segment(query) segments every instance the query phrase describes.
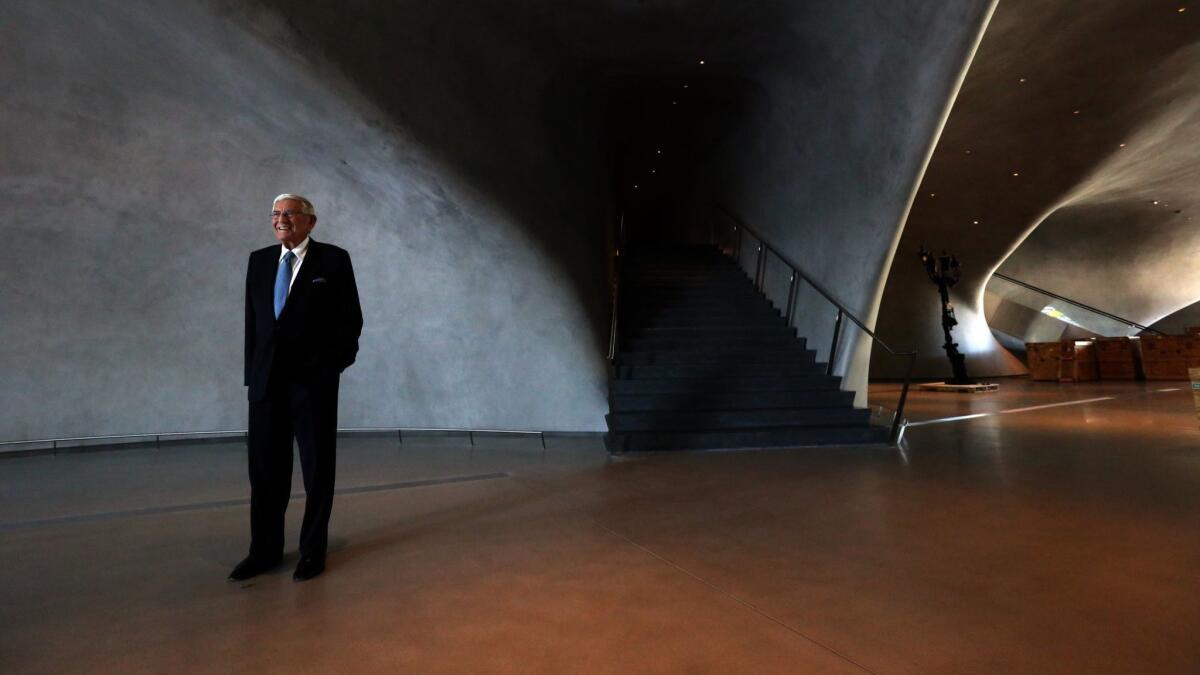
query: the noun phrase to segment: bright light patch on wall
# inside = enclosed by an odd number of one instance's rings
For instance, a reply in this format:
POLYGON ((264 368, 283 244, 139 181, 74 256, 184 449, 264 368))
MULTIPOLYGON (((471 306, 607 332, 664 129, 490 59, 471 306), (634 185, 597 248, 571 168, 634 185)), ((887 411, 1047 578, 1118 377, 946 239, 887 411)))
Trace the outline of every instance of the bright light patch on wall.
POLYGON ((959 341, 962 352, 968 354, 978 354, 991 352, 995 345, 995 340, 987 323, 983 316, 962 303, 954 306, 955 313, 959 323, 954 332, 955 339, 959 341))
POLYGON ((1082 328, 1083 326, 1075 321, 1059 310, 1051 306, 1048 305, 1042 308, 1041 312, 1051 317, 1082 328))

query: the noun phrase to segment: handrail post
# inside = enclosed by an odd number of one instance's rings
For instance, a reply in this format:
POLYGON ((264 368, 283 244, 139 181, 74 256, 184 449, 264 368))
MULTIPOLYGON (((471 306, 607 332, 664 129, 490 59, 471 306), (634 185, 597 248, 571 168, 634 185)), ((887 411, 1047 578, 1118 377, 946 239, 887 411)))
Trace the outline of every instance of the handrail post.
POLYGON ((740 255, 742 244, 742 229, 735 225, 732 227, 736 233, 733 253, 733 257, 736 263, 740 266, 740 255))
POLYGON ((620 285, 623 266, 622 249, 624 249, 624 223, 625 215, 622 211, 619 217, 617 240, 615 247, 614 256, 616 263, 613 271, 614 277, 611 290, 612 309, 611 313, 608 358, 610 365, 615 367, 618 354, 618 345, 620 285))
POLYGON ((787 303, 785 309, 785 321, 788 326, 792 326, 792 321, 794 309, 794 305, 797 288, 797 284, 798 274, 796 270, 792 269, 787 299, 787 303))
POLYGON ((765 244, 760 240, 757 251, 756 267, 755 269, 754 284, 755 288, 760 291, 762 290, 761 283, 761 278, 763 267, 765 244))
POLYGON ((832 375, 834 371, 834 366, 839 340, 844 311, 839 307, 834 327, 833 336, 830 349, 826 375, 832 375))
POLYGON ((889 444, 897 444, 903 418, 903 414, 910 385, 911 378, 917 354, 915 352, 910 355, 909 362, 901 394, 889 434, 889 444))

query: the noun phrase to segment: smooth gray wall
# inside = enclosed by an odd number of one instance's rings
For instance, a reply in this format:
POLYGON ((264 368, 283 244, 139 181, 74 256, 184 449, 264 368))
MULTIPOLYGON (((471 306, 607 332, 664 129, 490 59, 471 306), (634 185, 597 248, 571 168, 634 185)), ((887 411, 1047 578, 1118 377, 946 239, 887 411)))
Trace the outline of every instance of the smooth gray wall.
POLYGON ((446 11, 439 46, 398 40, 390 48, 406 67, 391 74, 399 97, 380 100, 382 71, 348 77, 346 65, 270 10, 237 1, 19 0, 7 3, 0 27, 0 79, 6 86, 0 105, 0 199, 6 259, 0 273, 0 441, 88 435, 245 428, 245 395, 241 380, 242 302, 247 252, 274 242, 266 214, 274 194, 293 190, 314 199, 320 218, 313 238, 345 246, 353 256, 366 319, 359 360, 343 377, 340 425, 600 430, 605 412, 603 234, 607 208, 589 174, 564 177, 562 153, 602 174, 604 155, 569 128, 555 135, 546 129, 554 74, 532 53, 494 33, 483 21, 446 11), (494 68, 465 81, 474 59, 492 61, 494 68), (498 68, 520 78, 489 82, 498 68))
MULTIPOLYGON (((756 73, 763 94, 752 99, 751 111, 711 164, 704 198, 714 195, 806 271, 870 326, 874 323, 885 275, 891 263, 895 241, 937 133, 993 3, 989 0, 940 3, 913 0, 887 3, 814 3, 793 20, 775 46, 789 53, 756 73)), ((808 287, 802 287, 797 303, 798 327, 822 360, 828 357, 836 309, 808 287)), ((844 387, 858 391, 860 404, 864 401, 870 342, 847 325, 835 371, 846 376, 844 387)), ((778 307, 786 304, 787 280, 785 268, 774 261, 768 270, 768 292, 778 307)), ((744 248, 744 261, 752 269, 754 248, 744 248)), ((729 227, 729 221, 717 216, 718 227, 729 227)))

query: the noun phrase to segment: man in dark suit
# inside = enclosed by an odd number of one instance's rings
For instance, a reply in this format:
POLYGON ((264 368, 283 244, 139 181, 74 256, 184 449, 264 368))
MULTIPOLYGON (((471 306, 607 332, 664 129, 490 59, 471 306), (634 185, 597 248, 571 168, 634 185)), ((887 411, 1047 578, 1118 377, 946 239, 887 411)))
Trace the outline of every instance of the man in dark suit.
POLYGON ((250 255, 246 282, 245 377, 249 402, 248 458, 251 489, 251 543, 248 557, 236 566, 228 578, 234 582, 250 578, 277 566, 283 557, 285 512, 290 498, 294 438, 299 449, 306 496, 300 541, 300 558, 293 576, 297 582, 313 578, 324 570, 328 527, 334 491, 336 427, 339 374, 355 360, 363 320, 350 258, 346 250, 308 238, 318 219, 310 201, 298 195, 284 194, 275 199, 271 214, 273 231, 280 244, 257 250, 250 255))

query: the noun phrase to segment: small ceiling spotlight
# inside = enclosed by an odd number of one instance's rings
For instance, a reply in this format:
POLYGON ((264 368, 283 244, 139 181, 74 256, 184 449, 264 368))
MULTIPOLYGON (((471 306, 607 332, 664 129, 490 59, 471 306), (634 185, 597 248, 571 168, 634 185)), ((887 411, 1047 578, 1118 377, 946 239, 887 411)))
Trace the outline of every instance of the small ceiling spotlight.
POLYGON ((634 189, 638 189, 639 185, 638 184, 634 184, 633 187, 634 189))
POLYGON ((1075 115, 1079 115, 1081 111, 1079 110, 1074 110, 1073 113, 1075 115))
POLYGON ((655 169, 651 169, 650 172, 652 174, 656 174, 656 170, 655 169))
POLYGON ((1027 78, 1023 77, 1019 79, 1020 84, 1021 83, 1025 83, 1027 78))
POLYGON ((1187 8, 1185 7, 1181 7, 1177 9, 1178 13, 1183 13, 1185 12, 1187 8))
POLYGON ((698 61, 700 65, 705 65, 705 60, 702 59, 698 61))
POLYGON ((661 149, 657 150, 656 149, 656 154, 661 155, 662 153, 661 149))
POLYGON ((964 152, 964 154, 968 155, 972 154, 972 151, 970 149, 966 149, 964 152))
POLYGON ((979 221, 978 220, 974 220, 973 223, 974 225, 978 225, 979 223, 979 221))
POLYGON ((1158 205, 1159 203, 1159 201, 1157 200, 1153 200, 1152 203, 1154 205, 1158 205))
POLYGON ((930 195, 929 195, 931 198, 936 197, 936 193, 930 193, 930 195))
POLYGON ((1019 172, 1013 172, 1012 175, 1013 177, 1017 177, 1020 175, 1019 172))
POLYGON ((1121 143, 1119 147, 1123 148, 1127 146, 1126 145, 1125 143, 1121 143))
POLYGON ((682 85, 684 89, 686 89, 690 86, 686 83, 682 85))
POLYGON ((672 105, 677 105, 677 101, 673 100, 672 103, 672 105))

